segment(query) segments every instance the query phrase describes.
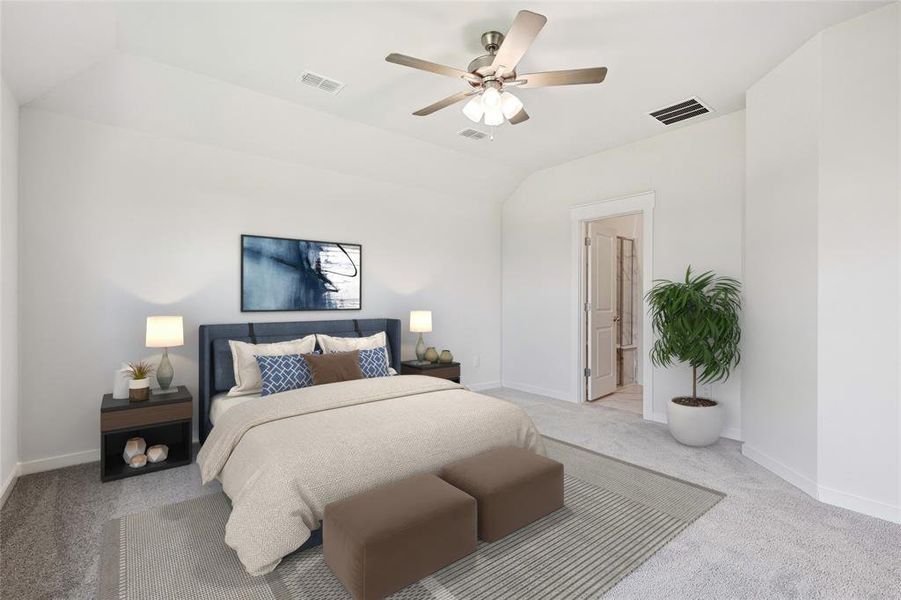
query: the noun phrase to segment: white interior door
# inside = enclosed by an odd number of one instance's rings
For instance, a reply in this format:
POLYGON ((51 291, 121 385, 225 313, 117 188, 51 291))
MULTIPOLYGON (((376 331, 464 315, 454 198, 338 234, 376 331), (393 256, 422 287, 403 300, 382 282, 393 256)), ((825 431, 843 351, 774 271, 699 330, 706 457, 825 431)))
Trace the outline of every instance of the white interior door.
POLYGON ((603 226, 602 222, 590 222, 588 226, 587 247, 587 297, 585 306, 587 317, 586 363, 591 372, 586 373, 588 400, 593 400, 614 392, 616 388, 616 304, 615 300, 616 288, 616 234, 614 230, 603 226))

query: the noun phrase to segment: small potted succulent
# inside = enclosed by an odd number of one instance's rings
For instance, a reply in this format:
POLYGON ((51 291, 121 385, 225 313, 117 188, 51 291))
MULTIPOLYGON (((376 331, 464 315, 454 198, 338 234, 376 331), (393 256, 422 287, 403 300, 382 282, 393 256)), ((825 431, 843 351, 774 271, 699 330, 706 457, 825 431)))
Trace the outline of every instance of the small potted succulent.
POLYGON ((126 376, 130 379, 129 384, 129 399, 132 401, 145 401, 149 399, 150 393, 150 376, 153 372, 153 367, 148 362, 140 361, 142 362, 128 363, 126 371, 126 376))
POLYGON ((683 282, 657 280, 646 298, 650 308, 653 330, 657 337, 651 350, 650 356, 654 366, 667 367, 679 362, 686 363, 692 368, 692 395, 673 398, 667 404, 668 429, 676 440, 689 446, 706 446, 719 440, 724 420, 724 409, 717 401, 697 396, 697 384, 722 381, 728 378, 732 370, 740 361, 740 334, 741 284, 733 278, 717 276, 710 271, 694 276, 690 266, 683 282))

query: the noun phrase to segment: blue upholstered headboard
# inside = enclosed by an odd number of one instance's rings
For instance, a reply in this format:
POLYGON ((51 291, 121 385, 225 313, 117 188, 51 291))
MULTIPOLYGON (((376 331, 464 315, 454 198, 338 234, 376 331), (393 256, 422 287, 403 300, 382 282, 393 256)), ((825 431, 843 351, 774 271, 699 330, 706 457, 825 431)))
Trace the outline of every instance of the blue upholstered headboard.
POLYGON ((227 391, 235 384, 232 357, 227 340, 236 340, 254 343, 267 343, 291 340, 311 334, 320 333, 338 337, 364 337, 383 331, 387 334, 390 365, 399 371, 401 348, 401 322, 397 319, 345 319, 343 320, 284 322, 276 323, 250 323, 211 325, 200 325, 199 332, 199 435, 202 444, 213 427, 209 419, 212 396, 227 391))

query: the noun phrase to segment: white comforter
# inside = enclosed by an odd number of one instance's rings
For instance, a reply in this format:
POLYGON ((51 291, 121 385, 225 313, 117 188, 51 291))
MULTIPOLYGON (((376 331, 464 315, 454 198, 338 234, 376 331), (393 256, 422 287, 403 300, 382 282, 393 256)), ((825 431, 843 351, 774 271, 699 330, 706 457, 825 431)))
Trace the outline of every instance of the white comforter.
POLYGON ((248 572, 257 575, 272 571, 284 556, 300 547, 320 524, 325 505, 388 482, 422 472, 437 472, 443 465, 496 447, 517 446, 544 453, 541 437, 524 411, 511 403, 468 391, 458 384, 426 376, 400 376, 368 379, 316 386, 256 399, 230 409, 220 418, 197 456, 204 484, 218 477, 233 506, 226 528, 225 542, 235 550, 248 572))

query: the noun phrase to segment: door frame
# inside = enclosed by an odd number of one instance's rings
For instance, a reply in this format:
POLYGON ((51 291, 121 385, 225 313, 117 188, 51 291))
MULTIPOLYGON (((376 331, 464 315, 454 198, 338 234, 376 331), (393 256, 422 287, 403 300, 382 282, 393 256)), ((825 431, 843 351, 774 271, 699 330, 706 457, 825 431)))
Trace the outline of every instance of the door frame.
MULTIPOLYGON (((606 218, 636 214, 642 214, 642 296, 646 294, 653 284, 653 212, 656 198, 654 190, 631 195, 613 198, 574 206, 570 209, 572 254, 571 291, 572 322, 571 337, 571 364, 578 364, 578 369, 575 374, 575 400, 580 403, 587 402, 584 377, 587 360, 585 346, 587 322, 584 306, 587 284, 584 267, 587 259, 584 242, 588 222, 606 218)), ((653 420, 653 379, 654 374, 649 351, 653 343, 650 314, 645 299, 642 303, 643 324, 641 341, 643 386, 643 419, 653 420)))

